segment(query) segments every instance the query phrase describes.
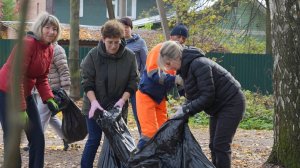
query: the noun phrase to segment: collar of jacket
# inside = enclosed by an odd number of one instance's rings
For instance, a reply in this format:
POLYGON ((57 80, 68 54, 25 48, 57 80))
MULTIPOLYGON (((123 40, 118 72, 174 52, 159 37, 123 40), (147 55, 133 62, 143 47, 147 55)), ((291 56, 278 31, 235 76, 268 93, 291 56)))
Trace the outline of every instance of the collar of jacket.
POLYGON ((39 42, 42 46, 48 47, 51 43, 47 44, 43 43, 32 31, 28 31, 26 34, 26 37, 32 38, 39 42))
POLYGON ((205 53, 201 50, 195 47, 188 46, 190 47, 185 47, 182 52, 181 68, 180 69, 178 72, 180 72, 181 77, 184 79, 187 77, 190 65, 192 62, 194 60, 200 57, 205 57, 205 53))
POLYGON ((128 39, 126 39, 126 42, 127 44, 130 43, 137 41, 140 37, 138 34, 132 34, 132 37, 128 39))

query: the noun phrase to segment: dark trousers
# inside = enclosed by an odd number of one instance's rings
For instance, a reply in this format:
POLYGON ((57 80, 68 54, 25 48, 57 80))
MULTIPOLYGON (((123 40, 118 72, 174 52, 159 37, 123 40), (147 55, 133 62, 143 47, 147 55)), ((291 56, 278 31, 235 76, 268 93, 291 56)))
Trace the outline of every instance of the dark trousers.
POLYGON ((238 92, 226 105, 222 107, 222 109, 217 112, 216 115, 210 117, 209 132, 210 130, 210 140, 209 147, 211 151, 212 161, 216 168, 231 168, 231 144, 234 136, 236 132, 238 126, 243 116, 245 109, 245 98, 242 92, 238 92))
MULTIPOLYGON (((29 167, 32 168, 42 168, 44 165, 44 152, 45 144, 44 135, 42 129, 39 115, 35 102, 32 97, 33 96, 29 96, 26 100, 27 106, 27 112, 29 120, 26 127, 25 131, 29 144, 30 149, 29 152, 29 167)), ((0 119, 3 131, 4 147, 7 146, 6 138, 8 129, 7 127, 6 116, 6 93, 0 91, 0 119)), ((20 168, 21 166, 21 158, 20 153, 19 151, 16 157, 17 160, 20 164, 20 168)))
POLYGON ((86 121, 88 133, 88 138, 85 145, 85 148, 84 148, 81 160, 81 168, 91 168, 93 167, 93 163, 96 155, 96 153, 99 147, 102 135, 102 130, 101 128, 92 117, 90 120, 87 115, 86 117, 86 121))
MULTIPOLYGON (((92 118, 90 120, 87 115, 86 117, 86 121, 88 133, 88 138, 85 145, 85 148, 84 148, 81 160, 81 168, 91 168, 93 167, 93 163, 98 149, 99 147, 102 135, 102 128, 97 124, 96 120, 92 118)), ((125 122, 127 123, 128 109, 128 103, 124 105, 126 107, 123 107, 122 116, 125 122)))
POLYGON ((139 134, 141 134, 141 130, 140 125, 137 114, 136 103, 136 96, 134 93, 132 96, 131 94, 130 101, 132 106, 132 110, 134 118, 135 119, 139 134))

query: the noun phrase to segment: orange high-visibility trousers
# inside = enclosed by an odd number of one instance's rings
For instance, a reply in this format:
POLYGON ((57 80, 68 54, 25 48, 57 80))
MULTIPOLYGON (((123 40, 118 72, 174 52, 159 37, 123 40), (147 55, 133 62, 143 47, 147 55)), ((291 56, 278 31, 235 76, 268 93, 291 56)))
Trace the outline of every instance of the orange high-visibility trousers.
POLYGON ((164 98, 161 102, 160 104, 156 103, 151 97, 146 94, 145 94, 138 90, 136 93, 136 103, 138 119, 140 123, 141 131, 141 135, 146 137, 148 138, 152 138, 158 130, 162 125, 162 124, 166 122, 168 118, 167 115, 166 99, 164 98))

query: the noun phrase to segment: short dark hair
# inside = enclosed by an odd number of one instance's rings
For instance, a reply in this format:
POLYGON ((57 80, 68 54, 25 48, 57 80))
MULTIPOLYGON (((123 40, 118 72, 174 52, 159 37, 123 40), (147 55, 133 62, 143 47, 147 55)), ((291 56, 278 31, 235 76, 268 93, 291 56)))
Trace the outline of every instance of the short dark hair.
POLYGON ((107 21, 101 28, 101 32, 102 36, 103 39, 108 37, 109 38, 123 38, 124 36, 124 27, 121 23, 116 20, 111 20, 107 21))
POLYGON ((129 28, 133 29, 132 20, 128 17, 124 17, 118 20, 118 21, 125 25, 131 27, 129 28))

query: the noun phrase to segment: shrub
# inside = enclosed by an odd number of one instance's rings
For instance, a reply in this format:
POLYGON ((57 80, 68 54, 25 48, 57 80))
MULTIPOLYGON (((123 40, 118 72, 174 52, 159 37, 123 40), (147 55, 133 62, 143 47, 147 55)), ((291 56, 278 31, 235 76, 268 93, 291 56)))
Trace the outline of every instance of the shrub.
MULTIPOLYGON (((239 126, 240 128, 247 129, 265 129, 269 130, 273 128, 273 116, 274 108, 273 104, 274 100, 272 95, 263 95, 259 93, 246 90, 247 91, 243 91, 245 95, 246 99, 246 109, 244 117, 239 126)), ((202 112, 199 112, 201 113, 198 113, 194 116, 190 118, 189 122, 190 126, 195 127, 204 126, 208 126, 209 121, 209 117, 206 113, 202 112)), ((171 115, 175 112, 175 108, 173 107, 183 104, 184 100, 183 96, 180 99, 176 100, 169 96, 168 107, 170 116, 171 115)))

